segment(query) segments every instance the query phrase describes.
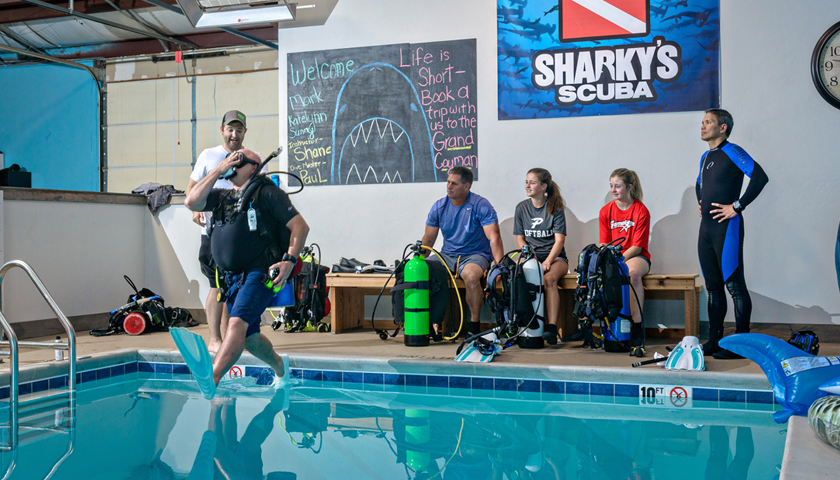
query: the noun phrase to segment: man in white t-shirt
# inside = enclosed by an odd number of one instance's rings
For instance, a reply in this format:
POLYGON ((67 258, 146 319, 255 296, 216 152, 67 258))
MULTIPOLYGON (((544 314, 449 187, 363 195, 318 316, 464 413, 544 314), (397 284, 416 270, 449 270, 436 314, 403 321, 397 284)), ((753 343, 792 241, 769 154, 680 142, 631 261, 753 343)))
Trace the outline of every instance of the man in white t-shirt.
MULTIPOLYGON (((205 309, 210 332, 209 351, 215 353, 222 344, 222 332, 226 331, 229 318, 224 300, 218 301, 218 289, 216 288, 215 263, 210 252, 210 242, 208 234, 208 228, 211 212, 193 212, 193 221, 203 227, 199 255, 202 273, 210 280, 211 289, 205 302, 205 309)), ((243 148, 244 137, 246 132, 246 115, 236 110, 231 110, 224 115, 220 129, 223 139, 223 144, 203 150, 197 159, 196 164, 190 178, 186 191, 187 196, 194 186, 200 181, 230 154, 243 148)), ((233 187, 232 183, 228 180, 219 179, 214 183, 215 188, 229 189, 233 187)))

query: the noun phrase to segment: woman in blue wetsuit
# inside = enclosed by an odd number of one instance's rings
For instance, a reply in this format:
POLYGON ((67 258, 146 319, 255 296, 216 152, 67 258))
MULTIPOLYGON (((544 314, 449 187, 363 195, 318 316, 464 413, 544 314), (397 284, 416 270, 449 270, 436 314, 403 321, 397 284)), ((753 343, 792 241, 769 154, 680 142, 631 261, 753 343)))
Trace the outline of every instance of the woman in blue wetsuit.
POLYGON ((529 198, 518 204, 515 210, 514 232, 519 248, 528 245, 536 255, 543 268, 547 319, 543 336, 548 344, 553 345, 557 344, 557 321, 559 313, 559 299, 558 282, 568 271, 568 261, 564 247, 566 234, 565 205, 558 186, 553 180, 549 171, 542 168, 532 168, 526 175, 526 194, 529 198))
POLYGON ((701 139, 708 142, 710 150, 703 154, 696 186, 696 192, 701 220, 698 243, 698 254, 708 296, 708 312, 710 328, 709 340, 704 346, 704 354, 721 359, 742 358, 718 346, 718 342, 723 336, 724 324, 727 308, 724 287, 729 291, 733 301, 737 333, 748 333, 750 329, 751 299, 745 283, 743 260, 744 228, 742 212, 760 193, 768 181, 767 175, 743 148, 727 141, 734 124, 731 113, 721 109, 711 109, 706 112, 701 125, 701 139), (751 178, 743 197, 741 192, 744 176, 751 178))

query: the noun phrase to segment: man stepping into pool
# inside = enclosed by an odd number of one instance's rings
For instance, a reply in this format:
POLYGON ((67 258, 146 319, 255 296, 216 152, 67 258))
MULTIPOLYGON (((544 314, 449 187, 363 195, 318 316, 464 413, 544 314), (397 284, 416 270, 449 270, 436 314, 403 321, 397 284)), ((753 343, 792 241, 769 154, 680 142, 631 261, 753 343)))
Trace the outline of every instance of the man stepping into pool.
MULTIPOLYGON (((282 358, 276 353, 267 337, 259 332, 261 316, 274 297, 274 290, 266 286, 270 272, 278 272, 270 279, 274 288, 283 286, 291 274, 309 231, 308 225, 289 200, 288 195, 270 182, 265 182, 256 192, 251 200, 249 209, 255 209, 259 215, 235 211, 237 200, 236 195, 260 165, 260 158, 257 153, 244 148, 227 157, 191 190, 184 203, 191 211, 213 211, 213 234, 211 238, 212 255, 221 271, 225 271, 224 280, 230 321, 222 344, 216 355, 212 371, 213 388, 246 350, 272 368, 275 373, 275 384, 285 384, 288 380, 282 358), (214 180, 235 167, 235 174, 231 179, 233 190, 213 189, 214 180), (249 225, 249 217, 255 217, 258 222, 266 222, 267 230, 257 225, 249 225), (261 230, 277 233, 273 235, 261 234, 261 230)), ((179 345, 183 355, 188 356, 179 345)))

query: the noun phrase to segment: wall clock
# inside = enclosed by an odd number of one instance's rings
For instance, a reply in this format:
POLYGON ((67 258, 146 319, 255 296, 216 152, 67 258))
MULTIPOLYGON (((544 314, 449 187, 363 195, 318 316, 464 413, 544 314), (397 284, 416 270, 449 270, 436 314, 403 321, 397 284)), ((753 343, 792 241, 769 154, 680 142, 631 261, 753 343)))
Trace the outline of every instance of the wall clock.
POLYGON ((825 100, 836 108, 840 108, 840 21, 826 31, 824 35, 818 41, 812 54, 811 67, 812 78, 819 93, 825 100))

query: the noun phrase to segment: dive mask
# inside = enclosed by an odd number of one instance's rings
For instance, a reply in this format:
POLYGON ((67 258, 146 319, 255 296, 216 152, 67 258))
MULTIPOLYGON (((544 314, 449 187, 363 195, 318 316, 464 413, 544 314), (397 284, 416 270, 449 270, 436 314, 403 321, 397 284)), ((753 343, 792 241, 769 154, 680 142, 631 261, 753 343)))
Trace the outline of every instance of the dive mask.
POLYGON ((251 160, 246 157, 240 152, 233 152, 228 154, 225 158, 227 158, 232 155, 238 155, 240 160, 237 165, 231 167, 219 177, 220 179, 229 180, 235 176, 237 169, 245 165, 249 164, 253 164, 258 165, 257 163, 251 160))

